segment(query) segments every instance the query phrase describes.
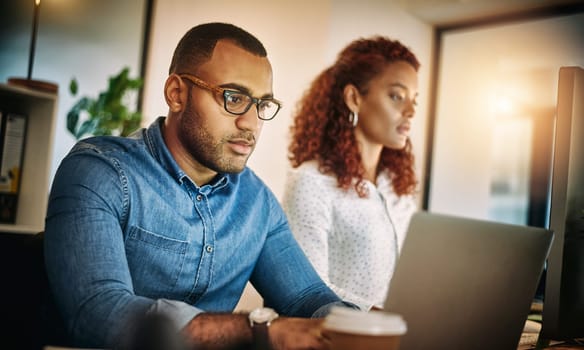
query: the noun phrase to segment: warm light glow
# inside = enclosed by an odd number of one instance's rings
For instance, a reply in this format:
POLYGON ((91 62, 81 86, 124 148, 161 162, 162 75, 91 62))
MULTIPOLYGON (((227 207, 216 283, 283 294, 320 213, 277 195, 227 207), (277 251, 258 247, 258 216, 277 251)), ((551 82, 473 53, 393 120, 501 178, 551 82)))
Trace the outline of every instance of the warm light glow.
POLYGON ((39 6, 40 4, 40 0, 35 0, 35 6, 39 6))
POLYGON ((514 104, 510 98, 503 96, 499 96, 496 100, 495 104, 498 114, 503 115, 511 115, 513 114, 511 113, 515 111, 515 107, 514 104))
POLYGON ((499 92, 491 95, 489 99, 489 114, 494 121, 501 117, 505 118, 512 117, 518 112, 518 108, 517 103, 512 96, 499 92))
POLYGON ((490 112, 495 118, 500 117, 519 117, 531 109, 538 105, 539 101, 534 98, 533 91, 537 84, 530 84, 532 81, 528 73, 521 73, 511 74, 507 72, 493 73, 494 78, 490 79, 486 91, 491 91, 490 96, 490 112))

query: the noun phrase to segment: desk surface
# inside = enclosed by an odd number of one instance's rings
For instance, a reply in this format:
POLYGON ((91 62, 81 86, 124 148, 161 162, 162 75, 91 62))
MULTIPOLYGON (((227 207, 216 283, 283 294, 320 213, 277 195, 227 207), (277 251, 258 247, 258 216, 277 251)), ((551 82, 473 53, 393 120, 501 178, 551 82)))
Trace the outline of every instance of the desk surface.
POLYGON ((518 350, 576 350, 580 350, 584 349, 584 339, 580 339, 572 341, 552 341, 549 346, 541 348, 536 347, 538 333, 523 333, 520 344, 517 349, 518 350))
POLYGON ((541 319, 543 308, 543 304, 540 302, 534 302, 531 306, 531 310, 525 325, 518 348, 516 350, 544 350, 548 349, 553 350, 584 350, 584 338, 571 340, 572 341, 550 341, 550 344, 546 347, 536 347, 539 334, 541 330, 541 319))
MULTIPOLYGON (((553 350, 579 350, 584 349, 584 345, 571 345, 565 344, 561 343, 563 344, 554 345, 541 349, 542 350, 548 350, 546 349, 553 350)), ((536 347, 521 347, 517 349, 520 350, 536 349, 536 347)))

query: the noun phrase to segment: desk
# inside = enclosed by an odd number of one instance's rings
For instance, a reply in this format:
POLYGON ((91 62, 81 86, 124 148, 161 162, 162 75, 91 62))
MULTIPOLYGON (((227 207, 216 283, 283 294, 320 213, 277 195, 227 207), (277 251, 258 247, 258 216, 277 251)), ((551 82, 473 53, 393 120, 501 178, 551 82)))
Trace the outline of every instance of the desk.
MULTIPOLYGON (((584 349, 584 345, 570 345, 562 343, 556 345, 554 345, 540 349, 543 350, 580 350, 584 349)), ((537 349, 536 347, 532 346, 524 347, 526 346, 521 346, 517 348, 519 349, 517 350, 528 350, 537 349)))
POLYGON ((584 350, 584 338, 579 339, 575 339, 571 341, 550 341, 550 346, 537 348, 536 345, 541 328, 541 319, 543 308, 543 304, 540 302, 533 302, 531 306, 530 314, 525 324, 523 332, 517 350, 544 350, 548 349, 553 350, 584 350))
POLYGON ((580 339, 573 341, 552 341, 549 346, 542 348, 537 348, 535 345, 537 341, 537 333, 522 333, 522 341, 518 347, 517 350, 574 350, 584 350, 584 339, 580 339), (522 343, 525 341, 524 345, 522 343))

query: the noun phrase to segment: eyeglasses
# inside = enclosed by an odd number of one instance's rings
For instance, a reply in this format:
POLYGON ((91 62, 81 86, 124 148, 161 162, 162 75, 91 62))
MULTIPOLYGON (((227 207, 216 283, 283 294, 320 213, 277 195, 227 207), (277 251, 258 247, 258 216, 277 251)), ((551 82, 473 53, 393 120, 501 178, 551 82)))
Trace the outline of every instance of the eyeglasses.
POLYGON ((188 80, 197 86, 202 88, 222 95, 224 102, 224 109, 229 113, 236 115, 242 115, 246 113, 254 103, 256 106, 259 120, 270 120, 274 118, 282 106, 281 102, 273 98, 268 98, 264 99, 260 98, 255 98, 245 93, 239 91, 231 90, 211 85, 193 75, 187 74, 179 74, 180 77, 188 80))

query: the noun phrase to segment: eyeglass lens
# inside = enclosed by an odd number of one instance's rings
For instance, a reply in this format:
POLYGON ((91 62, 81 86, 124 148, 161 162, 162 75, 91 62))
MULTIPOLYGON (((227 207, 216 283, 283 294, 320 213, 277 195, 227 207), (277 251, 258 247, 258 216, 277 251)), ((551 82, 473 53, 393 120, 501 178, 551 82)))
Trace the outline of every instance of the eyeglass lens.
POLYGON ((255 99, 246 94, 234 92, 235 91, 225 91, 224 93, 225 109, 229 112, 235 114, 245 114, 253 104, 256 103, 259 118, 265 120, 269 120, 273 118, 279 110, 280 106, 272 100, 267 100, 255 99))

